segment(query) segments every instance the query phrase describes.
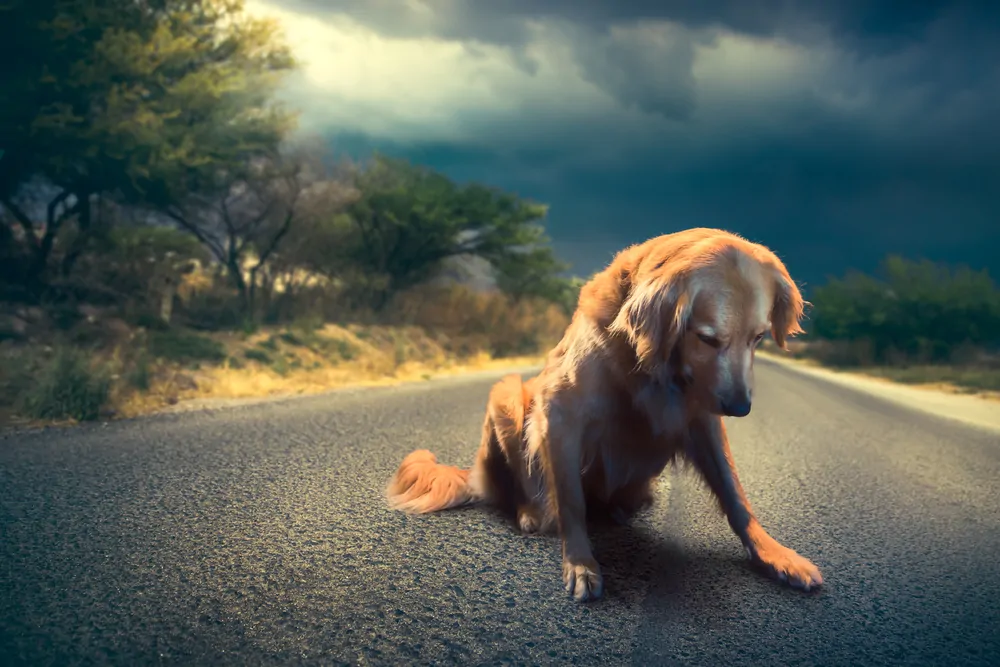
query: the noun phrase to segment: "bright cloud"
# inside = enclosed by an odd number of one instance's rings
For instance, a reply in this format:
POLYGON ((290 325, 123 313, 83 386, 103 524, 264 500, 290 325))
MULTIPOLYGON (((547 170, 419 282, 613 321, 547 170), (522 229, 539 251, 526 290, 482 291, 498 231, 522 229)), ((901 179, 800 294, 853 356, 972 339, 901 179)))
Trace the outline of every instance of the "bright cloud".
MULTIPOLYGON (((743 125, 760 121, 775 122, 775 108, 785 99, 814 94, 832 60, 828 52, 721 31, 693 31, 669 22, 617 26, 599 37, 557 21, 528 22, 529 42, 517 47, 433 38, 384 36, 345 15, 311 16, 255 0, 247 8, 254 14, 278 19, 302 67, 285 94, 303 113, 303 130, 356 131, 393 140, 481 142, 490 126, 535 140, 565 124, 576 125, 596 119, 618 125, 617 134, 638 128, 671 132, 671 119, 686 121, 686 104, 694 125, 729 126, 736 115, 743 125), (544 120, 538 134, 509 122, 527 111, 544 120)), ((839 93, 826 93, 831 101, 839 93)))

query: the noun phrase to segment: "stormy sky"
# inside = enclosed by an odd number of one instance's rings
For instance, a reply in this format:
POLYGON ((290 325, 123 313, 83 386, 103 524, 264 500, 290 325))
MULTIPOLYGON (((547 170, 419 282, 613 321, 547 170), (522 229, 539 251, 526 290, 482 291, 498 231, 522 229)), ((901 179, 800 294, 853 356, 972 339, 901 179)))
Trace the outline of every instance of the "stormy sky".
POLYGON ((559 256, 573 264, 573 273, 587 275, 603 266, 619 248, 649 237, 694 226, 720 226, 771 246, 806 289, 849 267, 872 270, 887 252, 988 268, 1000 279, 1000 2, 728 0, 250 0, 251 12, 277 17, 303 66, 283 94, 302 111, 302 131, 328 138, 335 148, 357 157, 375 149, 438 168, 458 181, 479 180, 551 205, 547 226, 559 256))

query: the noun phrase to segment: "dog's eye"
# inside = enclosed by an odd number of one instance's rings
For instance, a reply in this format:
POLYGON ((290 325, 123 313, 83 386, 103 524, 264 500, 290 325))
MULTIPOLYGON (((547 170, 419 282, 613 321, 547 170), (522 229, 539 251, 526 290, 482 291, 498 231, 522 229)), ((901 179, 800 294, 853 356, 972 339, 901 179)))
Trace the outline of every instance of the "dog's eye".
POLYGON ((757 335, 753 340, 753 345, 756 345, 760 343, 763 339, 766 333, 762 332, 757 335))
POLYGON ((697 336, 701 341, 710 346, 714 348, 719 348, 721 344, 719 340, 713 336, 712 336, 698 332, 697 336))

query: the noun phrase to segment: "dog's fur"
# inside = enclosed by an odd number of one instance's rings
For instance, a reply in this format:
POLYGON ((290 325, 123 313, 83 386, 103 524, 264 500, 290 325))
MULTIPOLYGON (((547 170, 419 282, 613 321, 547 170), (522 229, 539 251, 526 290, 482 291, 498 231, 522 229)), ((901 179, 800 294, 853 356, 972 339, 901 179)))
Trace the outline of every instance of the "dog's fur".
POLYGON ((744 416, 750 411, 754 352, 767 329, 782 349, 788 336, 799 333, 804 301, 781 261, 769 249, 722 230, 698 228, 655 238, 620 252, 607 268, 582 287, 575 316, 539 375, 523 383, 519 375, 504 376, 490 391, 479 451, 471 471, 440 465, 429 451, 419 450, 406 457, 386 490, 392 507, 415 513, 433 512, 483 499, 509 510, 524 533, 557 529, 562 541, 565 588, 579 601, 600 597, 604 583, 592 553, 585 518, 600 511, 623 523, 652 502, 654 481, 668 463, 682 456, 699 471, 752 559, 777 578, 808 590, 823 581, 816 565, 771 538, 753 515, 737 475, 721 416, 744 416))

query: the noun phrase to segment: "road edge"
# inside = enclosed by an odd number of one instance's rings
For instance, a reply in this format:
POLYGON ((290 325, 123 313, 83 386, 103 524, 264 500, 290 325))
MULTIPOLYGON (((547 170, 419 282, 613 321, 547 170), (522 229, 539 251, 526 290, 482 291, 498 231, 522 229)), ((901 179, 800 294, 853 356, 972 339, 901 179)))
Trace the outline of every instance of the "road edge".
POLYGON ((758 358, 790 370, 889 401, 895 404, 946 419, 998 433, 1000 433, 1000 403, 974 395, 950 393, 934 389, 913 387, 888 380, 851 372, 835 371, 827 368, 814 366, 769 352, 757 351, 758 358))
POLYGON ((236 398, 192 398, 148 412, 124 418, 101 419, 91 422, 66 422, 5 424, 0 423, 0 439, 8 439, 23 433, 29 433, 54 429, 101 427, 116 423, 135 422, 151 419, 203 412, 207 413, 228 410, 238 410, 260 405, 373 390, 437 385, 493 378, 498 379, 504 375, 516 373, 526 377, 535 374, 543 368, 540 363, 533 365, 521 365, 450 372, 445 370, 421 379, 403 379, 388 377, 335 386, 319 391, 304 393, 282 393, 263 396, 252 396, 236 398))

